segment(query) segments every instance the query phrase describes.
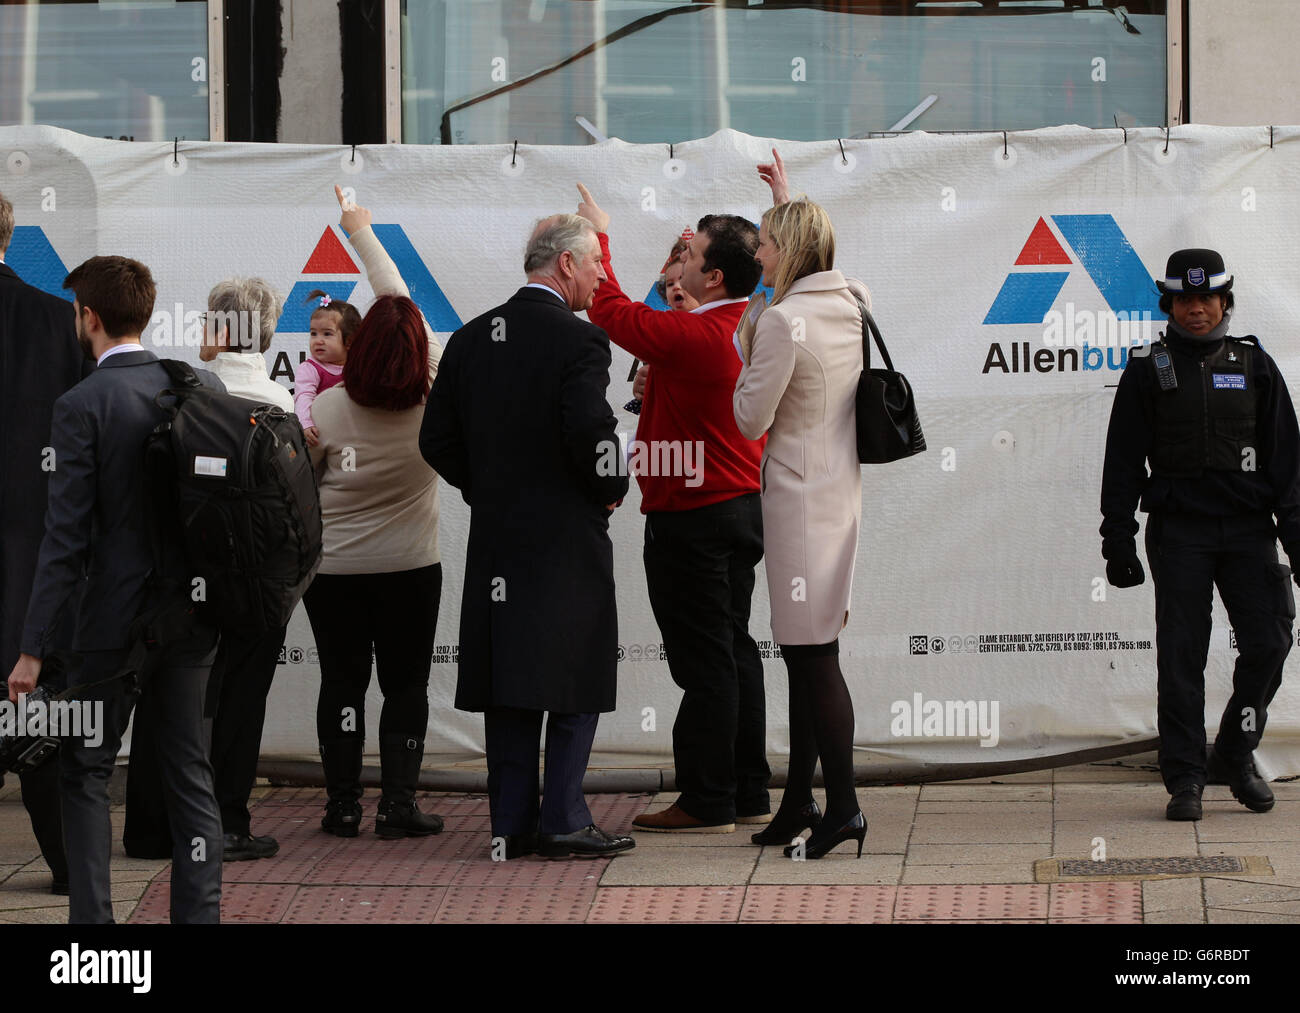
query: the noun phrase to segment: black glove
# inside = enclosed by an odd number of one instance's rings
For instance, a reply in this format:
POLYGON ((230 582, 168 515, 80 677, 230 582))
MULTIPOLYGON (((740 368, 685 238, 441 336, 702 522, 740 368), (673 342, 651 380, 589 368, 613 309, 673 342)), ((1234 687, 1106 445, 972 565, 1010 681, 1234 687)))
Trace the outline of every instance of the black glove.
POLYGON ((1126 588, 1141 585, 1145 580, 1145 572, 1136 554, 1131 554, 1108 560, 1106 567, 1106 574, 1108 582, 1115 588, 1126 588))

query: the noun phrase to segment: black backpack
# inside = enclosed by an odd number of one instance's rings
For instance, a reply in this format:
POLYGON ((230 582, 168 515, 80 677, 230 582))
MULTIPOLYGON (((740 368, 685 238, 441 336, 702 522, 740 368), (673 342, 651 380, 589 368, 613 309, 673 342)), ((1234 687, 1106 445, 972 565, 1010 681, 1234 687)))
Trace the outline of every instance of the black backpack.
POLYGON ((156 581, 192 601, 195 617, 216 629, 248 636, 285 626, 320 564, 322 553, 322 520, 316 479, 298 417, 277 407, 205 387, 187 362, 161 359, 172 384, 154 399, 168 417, 149 436, 145 448, 156 581), (163 545, 184 545, 184 559, 167 558, 163 545))

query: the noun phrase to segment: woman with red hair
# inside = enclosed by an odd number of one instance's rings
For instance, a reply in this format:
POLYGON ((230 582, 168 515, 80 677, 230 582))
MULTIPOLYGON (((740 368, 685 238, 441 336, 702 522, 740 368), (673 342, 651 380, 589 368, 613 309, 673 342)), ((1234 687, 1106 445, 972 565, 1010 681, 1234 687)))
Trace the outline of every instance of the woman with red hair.
POLYGON ((371 229, 371 212, 346 202, 336 186, 342 212, 341 224, 362 261, 377 298, 350 341, 341 383, 321 393, 311 407, 320 442, 310 450, 319 477, 324 537, 323 562, 304 599, 319 653, 321 682, 317 713, 318 736, 329 799, 321 828, 340 837, 356 837, 360 830, 366 695, 373 652, 384 699, 379 726, 382 792, 376 816, 376 833, 385 838, 433 835, 443 828, 441 817, 420 812, 415 802, 428 716, 427 692, 442 582, 437 540, 438 503, 436 474, 421 457, 418 442, 424 406, 442 350, 392 262, 371 229))

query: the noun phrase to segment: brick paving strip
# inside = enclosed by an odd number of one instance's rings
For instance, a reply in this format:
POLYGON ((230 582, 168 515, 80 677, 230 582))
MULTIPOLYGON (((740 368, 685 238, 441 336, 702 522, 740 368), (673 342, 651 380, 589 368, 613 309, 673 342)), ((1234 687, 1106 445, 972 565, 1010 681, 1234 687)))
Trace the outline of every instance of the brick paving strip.
MULTIPOLYGON (((1163 820, 1164 789, 1145 771, 1092 766, 988 781, 859 789, 871 829, 860 861, 848 844, 821 861, 792 862, 777 848, 749 844, 750 827, 731 835, 639 835, 636 850, 610 859, 551 861, 534 857, 503 863, 490 861, 487 800, 475 795, 424 795, 420 807, 444 816, 446 831, 432 838, 383 841, 372 834, 377 792, 366 795, 362 836, 344 841, 319 830, 324 791, 305 788, 259 788, 254 796, 253 831, 276 836, 282 848, 274 859, 227 864, 224 871, 222 918, 232 923, 913 923, 1300 922, 1300 783, 1273 784, 1279 803, 1269 816, 1248 813, 1223 788, 1206 789, 1206 819, 1199 824, 1173 824, 1163 820), (1058 882, 1034 869, 1049 860, 1198 856, 1254 856, 1239 876, 1213 871, 1187 878, 1058 882)), ((7 787, 0 794, 0 921, 66 921, 66 900, 47 894, 48 880, 16 792, 7 787)), ((116 917, 136 923, 166 923, 169 903, 168 864, 127 860, 116 843, 113 871, 116 917)), ((673 793, 588 796, 595 821, 609 832, 629 833, 634 816, 672 803, 673 793)), ((1222 863, 1184 862, 1182 867, 1231 868, 1222 863)))

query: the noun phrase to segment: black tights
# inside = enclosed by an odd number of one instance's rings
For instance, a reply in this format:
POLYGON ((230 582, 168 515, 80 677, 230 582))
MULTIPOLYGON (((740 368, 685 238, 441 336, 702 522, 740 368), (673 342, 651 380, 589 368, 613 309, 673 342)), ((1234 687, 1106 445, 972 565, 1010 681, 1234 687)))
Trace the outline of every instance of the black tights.
POLYGON ((853 773, 853 739, 855 724, 852 700, 838 664, 838 640, 822 645, 779 645, 788 671, 791 746, 786 788, 774 822, 798 821, 798 811, 811 800, 814 772, 820 755, 827 803, 824 819, 829 826, 837 828, 851 820, 859 811, 853 773))

